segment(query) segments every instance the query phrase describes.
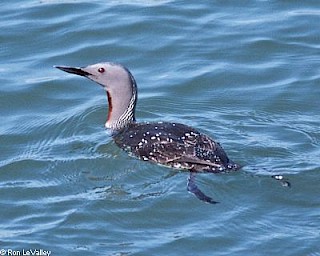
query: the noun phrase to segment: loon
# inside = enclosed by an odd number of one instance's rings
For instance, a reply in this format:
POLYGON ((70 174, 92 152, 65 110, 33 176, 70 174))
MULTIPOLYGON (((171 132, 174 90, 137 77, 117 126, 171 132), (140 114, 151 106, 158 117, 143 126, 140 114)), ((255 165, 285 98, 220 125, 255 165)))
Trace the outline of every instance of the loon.
POLYGON ((239 170, 240 166, 229 159, 227 155, 219 143, 215 141, 208 136, 189 126, 180 123, 160 122, 136 122, 135 115, 135 109, 137 101, 137 87, 135 79, 129 70, 121 64, 110 62, 103 62, 83 67, 53 66, 63 71, 85 77, 101 85, 106 92, 109 106, 107 120, 104 126, 110 130, 115 143, 121 148, 130 154, 142 160, 151 162, 177 169, 186 170, 190 172, 187 189, 202 201, 213 204, 218 203, 210 197, 205 195, 195 184, 195 173, 203 172, 212 173, 219 173, 239 170))

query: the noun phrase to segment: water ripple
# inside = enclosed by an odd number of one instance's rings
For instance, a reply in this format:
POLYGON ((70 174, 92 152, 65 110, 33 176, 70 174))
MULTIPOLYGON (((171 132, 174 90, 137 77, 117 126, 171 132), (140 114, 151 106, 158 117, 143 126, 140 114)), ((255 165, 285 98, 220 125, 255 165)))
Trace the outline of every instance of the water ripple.
POLYGON ((260 1, 250 2, 190 2, 183 4, 170 0, 156 1, 149 0, 96 2, 59 0, 3 2, 0 12, 1 38, 0 57, 0 109, 2 121, 0 128, 0 201, 2 205, 0 228, 3 248, 21 249, 32 248, 52 249, 52 255, 83 254, 102 251, 109 255, 168 255, 179 248, 179 254, 188 254, 192 251, 200 255, 223 255, 259 253, 263 249, 264 254, 303 255, 314 255, 318 254, 318 183, 320 143, 319 130, 319 52, 318 5, 309 1, 301 3, 260 1), (219 141, 232 159, 245 166, 239 173, 218 175, 208 174, 197 175, 197 185, 220 203, 213 207, 202 203, 187 192, 186 185, 188 174, 139 161, 126 155, 114 144, 110 135, 104 128, 107 111, 106 95, 100 87, 87 80, 54 70, 53 65, 71 65, 80 66, 107 60, 122 63, 129 67, 138 82, 139 96, 136 119, 143 121, 174 121, 192 125, 219 141), (284 187, 269 176, 282 173, 291 182, 291 188, 284 187))

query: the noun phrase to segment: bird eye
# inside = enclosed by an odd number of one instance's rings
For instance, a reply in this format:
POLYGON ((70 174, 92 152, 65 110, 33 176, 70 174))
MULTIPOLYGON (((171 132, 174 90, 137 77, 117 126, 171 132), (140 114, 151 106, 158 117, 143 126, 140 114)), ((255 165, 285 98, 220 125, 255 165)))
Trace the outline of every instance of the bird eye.
POLYGON ((98 70, 99 73, 104 73, 105 71, 106 70, 102 67, 101 66, 98 70))

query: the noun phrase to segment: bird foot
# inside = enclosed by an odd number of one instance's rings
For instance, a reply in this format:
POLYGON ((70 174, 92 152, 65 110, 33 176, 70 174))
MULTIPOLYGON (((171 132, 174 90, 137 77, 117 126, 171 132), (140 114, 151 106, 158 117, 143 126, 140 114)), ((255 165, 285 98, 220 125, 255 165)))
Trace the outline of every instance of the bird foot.
POLYGON ((191 172, 190 173, 190 177, 189 175, 187 186, 187 190, 195 195, 197 198, 206 203, 215 204, 219 202, 215 201, 210 197, 204 194, 197 186, 195 182, 195 173, 191 172))

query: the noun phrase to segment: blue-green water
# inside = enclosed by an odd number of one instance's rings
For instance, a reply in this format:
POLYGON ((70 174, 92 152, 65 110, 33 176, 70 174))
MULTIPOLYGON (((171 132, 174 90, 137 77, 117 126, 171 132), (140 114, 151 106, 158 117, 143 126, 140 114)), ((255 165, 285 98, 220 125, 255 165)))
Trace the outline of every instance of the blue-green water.
POLYGON ((320 190, 319 185, 320 157, 320 1, 70 1, 50 0, 26 1, 2 2, 0 12, 0 116, 0 255, 17 255, 31 249, 51 251, 51 255, 295 255, 320 256, 320 190), (53 68, 53 64, 82 66, 102 61, 120 62, 131 70, 138 83, 139 97, 136 116, 139 121, 174 121, 192 125, 221 142, 231 159, 245 166, 240 172, 227 174, 203 174, 197 176, 197 186, 221 203, 208 206, 186 191, 187 173, 172 170, 131 158, 115 146, 104 126, 107 110, 106 96, 99 86, 83 78, 70 75, 53 68), (291 183, 291 188, 285 187, 269 176, 282 173, 291 183))

